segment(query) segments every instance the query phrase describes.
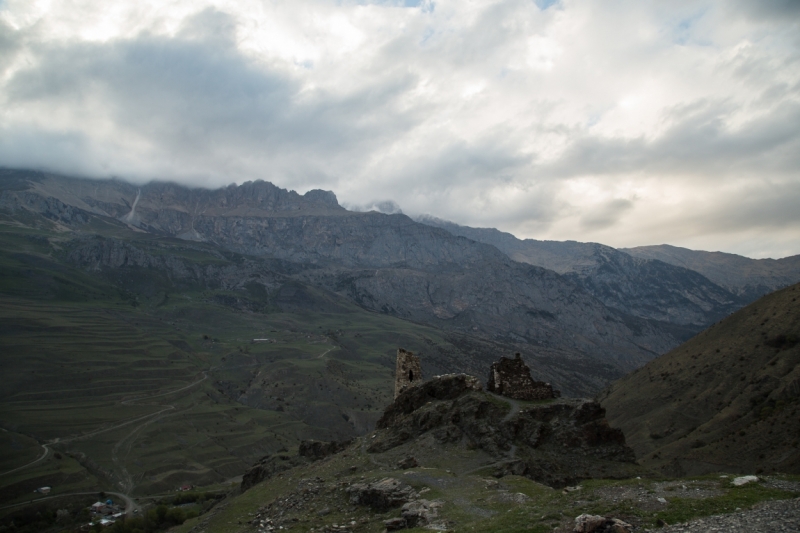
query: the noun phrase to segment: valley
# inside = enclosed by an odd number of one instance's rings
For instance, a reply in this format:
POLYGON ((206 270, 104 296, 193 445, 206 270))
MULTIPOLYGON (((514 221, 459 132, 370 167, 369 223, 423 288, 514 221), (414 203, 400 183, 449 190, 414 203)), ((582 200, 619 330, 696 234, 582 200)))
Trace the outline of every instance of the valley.
MULTIPOLYGON (((611 513, 647 525, 730 510, 731 502, 754 502, 795 495, 796 439, 794 382, 797 326, 795 304, 783 300, 795 287, 767 296, 760 315, 741 307, 759 291, 798 279, 790 261, 772 282, 736 289, 686 267, 594 244, 514 241, 487 231, 393 215, 347 212, 327 190, 299 195, 260 181, 211 191, 155 182, 139 187, 115 180, 96 181, 0 168, 0 430, 0 528, 28 509, 103 492, 131 501, 147 512, 187 486, 198 513, 181 531, 223 531, 257 509, 252 498, 285 498, 302 482, 343 498, 343 484, 405 475, 394 465, 407 454, 421 460, 413 486, 445 500, 446 519, 482 531, 490 519, 498 531, 512 531, 526 521, 542 531, 568 526, 564 509, 611 513), (377 422, 392 401, 396 351, 400 346, 421 356, 423 377, 465 372, 485 383, 492 361, 519 352, 537 380, 550 383, 565 396, 562 407, 600 393, 612 427, 621 427, 639 462, 620 465, 577 456, 561 461, 561 447, 538 452, 510 440, 511 459, 529 462, 497 471, 498 451, 456 441, 435 442, 421 434, 397 448, 378 449, 390 427, 372 441, 377 422), (630 508, 599 496, 585 500, 561 491, 568 481, 600 495, 636 486, 639 495, 662 494, 666 476, 695 476, 687 482, 710 487, 712 503, 697 512, 671 506, 630 508), (242 475, 265 457, 295 457, 302 441, 356 441, 346 451, 315 466, 300 462, 292 472, 257 485, 236 499, 242 475), (730 378, 751 375, 750 363, 766 369, 742 383, 717 383, 721 395, 705 381, 713 368, 733 368, 722 356, 731 354, 743 368, 730 378), (749 473, 759 470, 777 482, 740 490, 706 476, 716 472, 749 473), (729 443, 732 416, 742 419, 741 457, 721 462, 729 443), (673 376, 675 349, 705 360, 699 371, 673 376), (537 461, 581 472, 536 478, 537 461), (750 338, 736 337, 743 328, 764 333, 750 338), (769 441, 765 457, 752 456, 769 441), (486 500, 487 487, 498 493, 486 500)), ((540 404, 494 398, 483 406, 502 424, 531 425, 523 413, 540 412, 540 404)), ((317 520, 317 528, 355 521, 363 531, 378 530, 390 516, 361 509, 317 520)))

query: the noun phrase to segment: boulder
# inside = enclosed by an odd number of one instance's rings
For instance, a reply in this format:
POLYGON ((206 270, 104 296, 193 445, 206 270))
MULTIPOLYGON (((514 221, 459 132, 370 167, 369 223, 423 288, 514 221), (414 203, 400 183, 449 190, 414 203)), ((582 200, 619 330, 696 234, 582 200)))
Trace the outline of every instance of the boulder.
POLYGON ((419 465, 418 461, 413 456, 409 456, 399 461, 398 461, 397 465, 398 469, 408 469, 418 467, 419 465))
POLYGON ((438 517, 438 509, 442 506, 442 502, 438 501, 430 501, 422 499, 409 502, 403 505, 401 511, 401 515, 409 528, 420 526, 424 526, 432 523, 434 519, 438 517))
POLYGON ((405 519, 401 518, 392 518, 384 521, 384 526, 386 527, 386 531, 396 531, 401 530, 406 528, 407 526, 405 519))
POLYGON ((633 526, 621 520, 614 518, 609 518, 597 515, 583 514, 575 518, 574 533, 631 533, 633 526))
POLYGON ((604 527, 606 522, 606 518, 598 515, 582 514, 575 518, 575 522, 574 533, 592 533, 604 527))
POLYGON ((413 488, 394 478, 387 478, 373 483, 357 483, 350 486, 347 490, 350 496, 350 503, 355 504, 368 506, 378 511, 382 512, 392 508, 399 507, 415 498, 417 495, 413 488))

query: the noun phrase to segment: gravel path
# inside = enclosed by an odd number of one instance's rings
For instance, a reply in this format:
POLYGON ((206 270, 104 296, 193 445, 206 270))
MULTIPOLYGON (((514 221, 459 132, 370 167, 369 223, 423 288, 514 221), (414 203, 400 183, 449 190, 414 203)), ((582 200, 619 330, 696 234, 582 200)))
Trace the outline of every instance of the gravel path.
POLYGON ((672 525, 652 531, 660 533, 708 533, 712 532, 737 533, 795 533, 800 532, 800 498, 762 503, 750 510, 729 514, 710 516, 683 524, 672 525))

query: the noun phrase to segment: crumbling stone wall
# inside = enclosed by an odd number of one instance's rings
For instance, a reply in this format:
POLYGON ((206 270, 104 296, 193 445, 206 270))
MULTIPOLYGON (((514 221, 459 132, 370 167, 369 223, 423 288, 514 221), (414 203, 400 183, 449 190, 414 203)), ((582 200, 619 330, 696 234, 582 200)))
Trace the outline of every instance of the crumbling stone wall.
POLYGON ((412 352, 399 348, 397 352, 396 371, 395 392, 394 397, 396 398, 404 391, 422 382, 422 374, 419 357, 415 356, 412 352))
POLYGON ((530 369, 523 361, 520 353, 516 353, 514 359, 503 357, 491 365, 487 386, 487 390, 509 398, 521 400, 542 400, 560 397, 560 392, 553 390, 552 386, 548 383, 533 380, 530 374, 530 369))

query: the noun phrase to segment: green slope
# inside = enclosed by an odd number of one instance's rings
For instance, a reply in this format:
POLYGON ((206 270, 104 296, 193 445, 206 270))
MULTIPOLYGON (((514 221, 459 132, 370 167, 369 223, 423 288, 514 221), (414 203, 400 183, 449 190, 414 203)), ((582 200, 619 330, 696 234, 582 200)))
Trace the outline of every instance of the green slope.
POLYGON ((629 445, 633 447, 642 463, 674 475, 724 470, 739 472, 785 472, 800 473, 800 311, 800 285, 794 285, 764 297, 713 326, 679 347, 614 383, 601 397, 610 423, 623 429, 629 445))

